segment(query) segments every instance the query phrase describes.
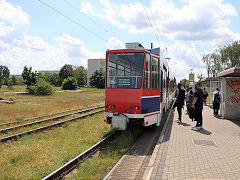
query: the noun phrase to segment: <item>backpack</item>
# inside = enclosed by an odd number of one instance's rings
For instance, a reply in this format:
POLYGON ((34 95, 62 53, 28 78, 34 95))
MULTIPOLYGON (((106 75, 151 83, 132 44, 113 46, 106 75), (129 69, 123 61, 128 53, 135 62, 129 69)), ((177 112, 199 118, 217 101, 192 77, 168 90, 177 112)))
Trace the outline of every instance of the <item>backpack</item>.
POLYGON ((220 97, 219 92, 215 94, 214 97, 214 102, 216 103, 220 103, 221 101, 220 97))

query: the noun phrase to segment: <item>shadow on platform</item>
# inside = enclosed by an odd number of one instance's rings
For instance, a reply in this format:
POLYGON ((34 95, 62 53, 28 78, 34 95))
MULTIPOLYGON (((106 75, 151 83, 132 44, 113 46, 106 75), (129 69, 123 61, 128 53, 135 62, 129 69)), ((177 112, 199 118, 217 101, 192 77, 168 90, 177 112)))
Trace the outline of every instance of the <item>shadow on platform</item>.
MULTIPOLYGON (((195 131, 199 133, 206 135, 211 135, 213 133, 209 131, 203 128, 204 129, 196 130, 198 131, 194 130, 195 131)), ((192 128, 192 130, 193 130, 193 129, 192 128)))
POLYGON ((173 119, 173 115, 175 110, 174 109, 171 111, 168 110, 168 111, 164 116, 160 124, 160 126, 156 126, 154 125, 146 127, 144 129, 143 135, 136 143, 134 147, 129 153, 131 155, 143 156, 147 155, 148 156, 152 155, 153 151, 161 133, 161 131, 162 131, 169 113, 171 113, 170 118, 168 122, 168 125, 171 125, 170 120, 172 123, 173 119))

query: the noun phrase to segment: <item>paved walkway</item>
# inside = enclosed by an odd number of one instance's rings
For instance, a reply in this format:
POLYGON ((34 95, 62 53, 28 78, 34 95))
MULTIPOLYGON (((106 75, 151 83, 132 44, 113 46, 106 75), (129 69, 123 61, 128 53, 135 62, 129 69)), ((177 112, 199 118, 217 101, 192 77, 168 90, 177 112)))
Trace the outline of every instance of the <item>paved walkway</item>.
POLYGON ((185 113, 183 109, 183 125, 179 125, 175 122, 177 119, 177 111, 173 112, 169 119, 169 123, 163 136, 159 138, 158 144, 155 148, 154 152, 150 161, 153 166, 149 166, 148 171, 145 171, 145 178, 150 179, 233 179, 240 180, 240 117, 238 121, 233 121, 215 118, 212 113, 212 109, 206 106, 205 105, 203 112, 203 128, 205 129, 195 131, 190 128, 196 124, 192 122, 185 113), (193 140, 203 140, 214 141, 218 146, 205 146, 193 144, 193 140))

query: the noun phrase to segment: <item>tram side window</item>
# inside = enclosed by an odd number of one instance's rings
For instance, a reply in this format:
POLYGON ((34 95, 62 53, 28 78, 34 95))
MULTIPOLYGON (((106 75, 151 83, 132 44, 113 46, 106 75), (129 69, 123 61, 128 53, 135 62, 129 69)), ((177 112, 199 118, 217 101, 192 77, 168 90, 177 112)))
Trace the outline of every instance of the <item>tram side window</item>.
POLYGON ((153 57, 152 60, 152 88, 154 89, 158 89, 159 87, 159 60, 157 58, 153 57))
POLYGON ((146 54, 145 66, 144 75, 144 79, 143 88, 145 89, 149 89, 150 87, 150 55, 148 54, 146 54))

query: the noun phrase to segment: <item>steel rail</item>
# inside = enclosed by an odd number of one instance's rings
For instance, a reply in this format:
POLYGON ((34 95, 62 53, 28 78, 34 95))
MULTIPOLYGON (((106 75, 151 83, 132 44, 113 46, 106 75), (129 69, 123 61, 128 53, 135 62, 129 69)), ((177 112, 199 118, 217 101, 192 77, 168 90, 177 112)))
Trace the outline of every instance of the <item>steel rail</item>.
POLYGON ((80 161, 84 160, 87 157, 91 155, 106 144, 107 144, 108 141, 113 139, 114 137, 119 131, 113 131, 113 132, 94 145, 76 157, 65 164, 59 168, 42 179, 43 180, 48 180, 59 179, 66 175, 68 173, 80 163, 80 161))
POLYGON ((105 106, 100 106, 96 107, 80 111, 75 112, 73 113, 65 114, 63 115, 50 118, 41 120, 40 121, 36 121, 25 124, 19 125, 20 126, 15 126, 3 129, 0 130, 0 133, 7 133, 7 131, 8 131, 21 128, 24 127, 31 126, 36 124, 40 124, 44 122, 55 121, 63 118, 69 116, 76 114, 79 114, 91 111, 97 109, 103 108, 105 106))
POLYGON ((44 115, 31 118, 29 118, 19 121, 14 121, 6 123, 4 123, 0 124, 0 128, 2 126, 12 125, 10 124, 15 124, 23 122, 32 120, 37 119, 39 119, 45 117, 52 116, 60 114, 69 112, 74 111, 81 110, 87 108, 89 108, 97 106, 101 106, 101 104, 96 104, 98 105, 89 106, 84 108, 83 106, 83 108, 79 108, 65 111, 55 113, 44 115))
POLYGON ((25 135, 33 134, 34 133, 47 130, 48 129, 52 129, 52 128, 61 126, 66 123, 78 120, 78 119, 82 119, 88 116, 90 116, 104 111, 105 110, 100 110, 98 111, 82 115, 74 118, 59 122, 49 125, 45 126, 35 129, 27 131, 13 135, 5 137, 0 139, 0 142, 6 142, 10 140, 16 140, 21 137, 25 135))

